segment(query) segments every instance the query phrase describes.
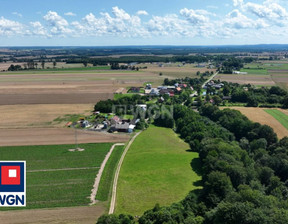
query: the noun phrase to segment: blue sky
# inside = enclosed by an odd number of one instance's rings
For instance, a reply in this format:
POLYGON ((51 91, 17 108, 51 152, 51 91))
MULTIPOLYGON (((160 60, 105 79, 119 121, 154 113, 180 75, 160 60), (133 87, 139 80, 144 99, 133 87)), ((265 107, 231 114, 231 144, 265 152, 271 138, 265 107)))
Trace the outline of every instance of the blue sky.
POLYGON ((288 44, 288 0, 177 0, 147 0, 143 1, 131 0, 124 0, 120 1, 112 0, 101 1, 97 0, 51 0, 47 1, 25 0, 0 0, 0 46, 104 46, 135 45, 220 45, 233 44, 237 45, 248 44, 288 44))

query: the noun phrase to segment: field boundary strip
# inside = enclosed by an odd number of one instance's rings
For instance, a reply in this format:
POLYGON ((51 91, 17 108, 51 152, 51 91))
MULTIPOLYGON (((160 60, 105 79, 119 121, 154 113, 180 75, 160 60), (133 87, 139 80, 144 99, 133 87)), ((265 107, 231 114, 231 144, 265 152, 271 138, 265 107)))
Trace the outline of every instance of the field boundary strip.
POLYGON ((96 169, 101 167, 81 167, 79 168, 70 168, 54 169, 46 169, 36 170, 32 170, 26 171, 27 173, 40 172, 47 172, 60 171, 64 171, 75 170, 79 170, 92 169, 96 169))
POLYGON ((110 206, 109 210, 109 214, 113 214, 114 212, 116 200, 117 186, 118 179, 121 167, 122 164, 126 154, 129 149, 131 145, 139 134, 143 132, 141 131, 140 131, 130 140, 123 153, 121 157, 117 166, 117 167, 114 178, 113 183, 112 194, 110 206))
POLYGON ((288 131, 288 116, 282 112, 278 110, 272 109, 265 109, 264 111, 269 114, 282 124, 282 126, 284 126, 288 131))
POLYGON ((109 151, 106 155, 105 158, 102 163, 98 173, 97 174, 94 183, 92 191, 91 189, 90 201, 91 201, 90 205, 94 205, 97 202, 95 198, 96 198, 97 193, 99 186, 99 185, 101 178, 103 172, 106 164, 112 153, 116 145, 117 146, 121 146, 126 145, 123 143, 117 143, 113 145, 112 146, 109 151))

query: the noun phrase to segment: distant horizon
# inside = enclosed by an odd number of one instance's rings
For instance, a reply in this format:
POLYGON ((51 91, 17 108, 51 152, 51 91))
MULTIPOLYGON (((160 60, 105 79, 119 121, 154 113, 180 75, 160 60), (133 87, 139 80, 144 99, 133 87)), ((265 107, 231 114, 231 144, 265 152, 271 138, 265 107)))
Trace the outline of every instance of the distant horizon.
POLYGON ((1 46, 0 44, 0 48, 26 48, 24 47, 30 48, 28 47, 35 48, 42 47, 55 48, 59 47, 61 48, 65 48, 65 47, 69 48, 73 47, 94 48, 103 48, 107 47, 108 48, 119 47, 123 48, 121 47, 229 47, 254 46, 288 46, 288 43, 282 44, 265 44, 259 43, 261 44, 238 44, 216 45, 218 44, 210 45, 176 45, 171 44, 163 45, 159 44, 149 45, 136 45, 138 44, 132 45, 57 45, 59 46, 55 45, 26 45, 28 46, 22 45, 24 46, 19 45, 11 46, 1 46))

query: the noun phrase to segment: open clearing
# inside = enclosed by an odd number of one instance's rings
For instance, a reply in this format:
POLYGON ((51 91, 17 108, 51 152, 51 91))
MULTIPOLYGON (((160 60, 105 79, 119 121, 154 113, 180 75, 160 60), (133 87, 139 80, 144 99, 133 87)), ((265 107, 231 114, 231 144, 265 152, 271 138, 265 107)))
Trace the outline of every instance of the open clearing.
MULTIPOLYGON (((66 128, 34 128, 32 129, 0 129, 0 146, 10 146, 33 145, 38 145, 61 144, 71 144, 75 143, 75 130, 66 128)), ((124 142, 128 141, 130 136, 127 134, 115 134, 99 132, 89 131, 85 131, 77 130, 77 143, 89 143, 112 142, 124 142)))
POLYGON ((90 196, 92 188, 93 188, 94 180, 105 156, 108 152, 112 145, 111 143, 101 143, 97 144, 82 144, 78 147, 86 149, 82 151, 71 152, 67 150, 75 147, 75 145, 56 145, 4 147, 0 148, 0 158, 4 160, 25 160, 27 168, 27 208, 44 208, 59 207, 82 206, 88 205, 90 202, 90 196))
POLYGON ((201 180, 201 177, 194 172, 190 165, 192 159, 192 165, 195 170, 200 170, 200 164, 197 153, 185 151, 189 149, 189 145, 184 142, 170 129, 150 126, 147 130, 143 131, 135 140, 128 151, 121 168, 117 190, 116 207, 115 214, 126 213, 134 215, 141 215, 144 211, 153 207, 157 203, 163 206, 169 205, 182 199, 192 190, 196 188, 196 182, 201 180))
MULTIPOLYGON (((286 136, 288 136, 288 130, 277 120, 272 116, 266 112, 265 113, 265 108, 237 107, 228 107, 231 109, 239 110, 240 112, 246 116, 252 121, 257 122, 261 124, 265 124, 273 128, 278 137, 278 138, 282 138, 286 136)), ((283 111, 285 110, 278 109, 276 110, 283 111)))

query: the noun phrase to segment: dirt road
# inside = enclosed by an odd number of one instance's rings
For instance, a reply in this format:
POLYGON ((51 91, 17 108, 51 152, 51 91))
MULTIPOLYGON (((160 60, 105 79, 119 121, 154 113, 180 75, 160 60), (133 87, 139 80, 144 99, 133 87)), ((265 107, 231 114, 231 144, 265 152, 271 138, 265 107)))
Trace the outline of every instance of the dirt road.
POLYGON ((112 194, 110 206, 109 210, 109 214, 113 214, 114 212, 116 201, 117 184, 120 171, 121 167, 122 164, 126 154, 129 149, 131 145, 135 139, 142 131, 140 131, 130 140, 123 153, 117 166, 117 167, 114 178, 113 183, 112 194))

